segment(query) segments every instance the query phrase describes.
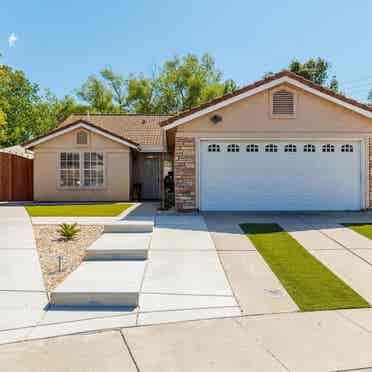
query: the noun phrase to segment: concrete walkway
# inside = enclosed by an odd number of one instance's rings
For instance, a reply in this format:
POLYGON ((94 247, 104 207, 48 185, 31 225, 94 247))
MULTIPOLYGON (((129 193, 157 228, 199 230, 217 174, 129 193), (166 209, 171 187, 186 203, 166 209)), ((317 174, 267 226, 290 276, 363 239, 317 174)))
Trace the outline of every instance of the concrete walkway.
MULTIPOLYGON (((0 343, 28 340, 123 327, 127 327, 168 322, 234 316, 239 316, 241 311, 227 279, 204 220, 201 215, 182 215, 156 214, 155 204, 145 203, 124 216, 122 221, 155 221, 155 227, 149 244, 149 257, 139 280, 139 306, 135 308, 122 307, 104 308, 72 307, 60 306, 46 307, 46 299, 42 306, 37 305, 37 322, 25 322, 26 317, 16 316, 22 329, 12 327, 6 332, 0 332, 0 343)), ((115 273, 110 273, 110 277, 117 276, 124 271, 115 269, 115 273)), ((35 280, 27 280, 24 285, 32 286, 35 280)), ((31 243, 37 263, 37 255, 32 238, 31 243)), ((113 264, 120 266, 122 262, 114 260, 113 264)), ((117 284, 126 286, 126 280, 117 284)), ((97 262, 100 267, 105 263, 97 262)), ((99 270, 96 277, 100 277, 99 270)))
POLYGON ((209 233, 203 217, 199 215, 160 215, 156 216, 155 226, 150 246, 148 265, 146 270, 140 295, 140 301, 138 325, 184 320, 240 315, 240 310, 218 258, 215 247, 209 233))
POLYGON ((28 332, 27 328, 38 324, 44 315, 44 309, 48 302, 46 291, 43 282, 42 275, 30 220, 24 208, 20 206, 8 206, 0 205, 0 343, 27 337, 28 332))

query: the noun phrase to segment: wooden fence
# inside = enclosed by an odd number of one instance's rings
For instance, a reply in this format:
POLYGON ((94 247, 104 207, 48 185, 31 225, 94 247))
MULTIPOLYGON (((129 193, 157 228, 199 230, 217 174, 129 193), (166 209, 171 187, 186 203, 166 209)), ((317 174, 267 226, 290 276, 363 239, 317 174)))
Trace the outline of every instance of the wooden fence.
POLYGON ((0 153, 0 201, 29 201, 33 200, 33 160, 12 154, 4 153, 0 153))

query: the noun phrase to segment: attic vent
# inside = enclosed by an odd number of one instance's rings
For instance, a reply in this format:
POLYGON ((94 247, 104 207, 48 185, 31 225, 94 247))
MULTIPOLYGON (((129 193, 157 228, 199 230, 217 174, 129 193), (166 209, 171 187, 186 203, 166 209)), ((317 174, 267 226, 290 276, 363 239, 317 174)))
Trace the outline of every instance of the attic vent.
POLYGON ((275 92, 272 94, 272 114, 275 115, 294 115, 295 111, 294 106, 294 94, 288 91, 284 90, 280 90, 275 92))
POLYGON ((76 141, 77 145, 87 145, 88 143, 88 136, 87 132, 83 131, 79 131, 76 136, 76 141))

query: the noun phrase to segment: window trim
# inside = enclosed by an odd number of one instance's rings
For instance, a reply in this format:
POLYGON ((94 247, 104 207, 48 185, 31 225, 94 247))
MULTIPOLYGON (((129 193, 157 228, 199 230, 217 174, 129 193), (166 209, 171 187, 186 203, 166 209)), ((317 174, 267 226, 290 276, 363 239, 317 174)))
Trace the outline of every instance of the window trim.
POLYGON ((269 91, 269 114, 270 118, 275 119, 295 119, 297 114, 297 107, 298 95, 295 90, 294 90, 289 87, 285 86, 279 86, 269 91), (275 114, 273 111, 273 97, 275 93, 281 91, 286 91, 292 94, 293 96, 293 114, 275 114))
POLYGON ((73 190, 77 191, 82 190, 102 190, 106 189, 107 171, 107 159, 106 152, 102 151, 89 150, 75 151, 72 148, 71 150, 59 151, 57 155, 57 168, 56 166, 57 175, 56 173, 57 190, 62 191, 73 190), (84 153, 102 153, 103 157, 103 184, 98 186, 97 185, 93 186, 84 186, 84 153), (80 186, 76 187, 77 186, 61 186, 61 169, 60 165, 61 159, 61 153, 79 153, 79 162, 80 182, 80 186))

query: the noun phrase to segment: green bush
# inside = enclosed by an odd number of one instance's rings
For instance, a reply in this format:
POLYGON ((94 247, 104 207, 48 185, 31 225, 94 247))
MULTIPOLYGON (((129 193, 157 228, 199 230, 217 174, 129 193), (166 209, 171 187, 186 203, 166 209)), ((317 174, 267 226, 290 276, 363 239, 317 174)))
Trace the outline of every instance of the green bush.
POLYGON ((79 234, 80 230, 77 226, 77 223, 71 224, 63 223, 59 225, 59 229, 57 230, 63 240, 71 240, 73 239, 79 234))

